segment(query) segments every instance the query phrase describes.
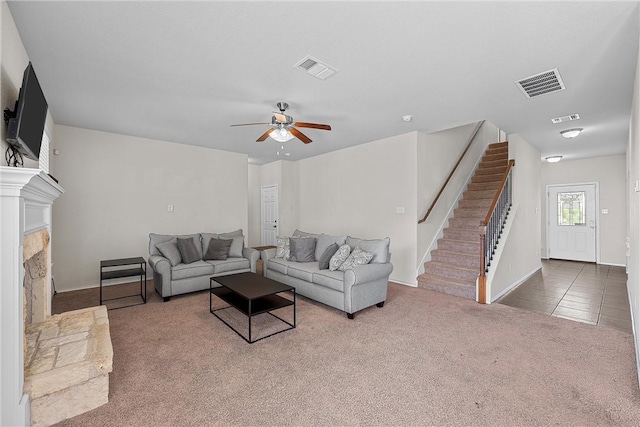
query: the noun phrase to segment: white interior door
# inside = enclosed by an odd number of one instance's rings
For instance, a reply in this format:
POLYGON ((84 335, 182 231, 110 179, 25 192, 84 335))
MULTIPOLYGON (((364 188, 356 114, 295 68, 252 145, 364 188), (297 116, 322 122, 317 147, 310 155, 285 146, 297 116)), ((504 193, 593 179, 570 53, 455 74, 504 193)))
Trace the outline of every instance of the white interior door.
POLYGON ((596 201, 596 184, 582 184, 580 185, 549 186, 547 203, 548 211, 548 246, 550 258, 590 262, 596 262, 596 232, 597 228, 596 201))
POLYGON ((276 245, 276 237, 278 234, 278 225, 277 221, 278 217, 278 190, 277 185, 261 186, 261 245, 265 246, 270 245, 276 245))

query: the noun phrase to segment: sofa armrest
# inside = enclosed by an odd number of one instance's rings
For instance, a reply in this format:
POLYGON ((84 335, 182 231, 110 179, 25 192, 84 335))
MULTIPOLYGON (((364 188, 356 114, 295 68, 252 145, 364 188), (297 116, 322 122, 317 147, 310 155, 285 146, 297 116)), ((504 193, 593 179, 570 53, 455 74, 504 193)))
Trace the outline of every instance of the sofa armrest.
POLYGON ((250 266, 251 272, 256 273, 256 268, 257 262, 260 257, 260 251, 256 250, 256 249, 244 247, 242 253, 243 257, 246 258, 250 260, 250 266))
POLYGON ((358 265, 346 270, 344 274, 344 310, 350 314, 376 304, 384 304, 386 299, 389 277, 394 267, 391 263, 358 265))
POLYGON ((263 276, 267 277, 267 263, 269 259, 271 259, 275 258, 276 250, 275 248, 270 248, 272 249, 268 249, 260 251, 260 256, 262 260, 262 264, 263 276))
POLYGON ((390 263, 385 263, 381 264, 375 263, 377 264, 358 265, 346 270, 344 277, 345 286, 353 286, 385 278, 387 282, 389 277, 393 269, 393 265, 390 263))
POLYGON ((168 259, 159 255, 150 255, 148 261, 149 264, 153 272, 154 284, 155 289, 164 297, 169 297, 172 295, 171 290, 171 265, 168 259))

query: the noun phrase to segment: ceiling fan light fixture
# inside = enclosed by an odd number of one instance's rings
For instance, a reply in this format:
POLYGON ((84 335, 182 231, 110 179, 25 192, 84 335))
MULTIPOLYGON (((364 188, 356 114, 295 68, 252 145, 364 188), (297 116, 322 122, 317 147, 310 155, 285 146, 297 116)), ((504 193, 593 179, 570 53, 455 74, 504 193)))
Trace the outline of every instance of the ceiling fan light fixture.
POLYGON ((583 128, 573 128, 575 129, 570 129, 562 131, 560 133, 563 137, 569 139, 577 137, 583 130, 583 128))
POLYGON ((560 161, 563 157, 564 156, 558 155, 556 156, 550 156, 545 158, 545 160, 549 163, 556 163, 560 161))
POLYGON ((279 142, 285 142, 290 140, 294 137, 293 136, 286 128, 275 128, 269 135, 270 137, 279 142))

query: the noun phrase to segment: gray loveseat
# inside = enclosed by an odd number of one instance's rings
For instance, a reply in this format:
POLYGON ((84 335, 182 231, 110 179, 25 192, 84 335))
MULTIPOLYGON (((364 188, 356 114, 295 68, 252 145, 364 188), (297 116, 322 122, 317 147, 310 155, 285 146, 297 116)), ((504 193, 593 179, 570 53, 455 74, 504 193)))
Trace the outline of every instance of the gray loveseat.
POLYGON ((353 319, 355 312, 374 305, 382 307, 386 299, 389 277, 394 267, 390 264, 389 239, 365 240, 344 236, 317 235, 296 231, 292 237, 299 236, 316 239, 314 261, 299 262, 281 257, 276 257, 277 249, 268 249, 261 252, 264 276, 296 288, 296 293, 346 312, 349 319, 353 319), (319 261, 324 251, 334 243, 340 246, 347 244, 351 250, 359 248, 375 255, 368 264, 349 267, 345 271, 321 269, 319 261))
POLYGON ((202 233, 187 235, 165 235, 150 233, 149 238, 149 264, 153 272, 154 285, 157 292, 167 301, 172 296, 207 289, 210 285, 210 277, 227 275, 245 272, 256 272, 256 264, 261 252, 254 249, 244 247, 244 237, 241 229, 233 232, 217 234, 213 233, 202 233), (178 239, 191 239, 197 252, 194 256, 195 261, 186 264, 179 253, 175 258, 164 256, 159 247, 167 252, 167 245, 171 246, 178 239), (207 252, 211 239, 220 239, 232 242, 226 259, 204 260, 203 258, 207 252))

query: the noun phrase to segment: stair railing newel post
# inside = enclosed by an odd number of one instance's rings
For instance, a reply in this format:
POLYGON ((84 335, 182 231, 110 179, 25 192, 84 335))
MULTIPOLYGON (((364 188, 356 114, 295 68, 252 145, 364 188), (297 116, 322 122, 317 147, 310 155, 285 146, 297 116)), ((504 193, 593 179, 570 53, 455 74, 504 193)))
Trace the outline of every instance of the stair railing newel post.
POLYGON ((491 205, 484 220, 480 223, 480 272, 478 280, 478 302, 485 305, 487 299, 486 290, 486 273, 490 264, 505 222, 507 216, 512 204, 512 169, 515 165, 515 160, 510 160, 502 178, 501 183, 497 190, 491 205))
POLYGON ((482 222, 479 228, 480 242, 480 274, 478 280, 478 302, 482 304, 486 304, 486 283, 485 264, 486 266, 485 247, 486 232, 487 228, 482 222))

